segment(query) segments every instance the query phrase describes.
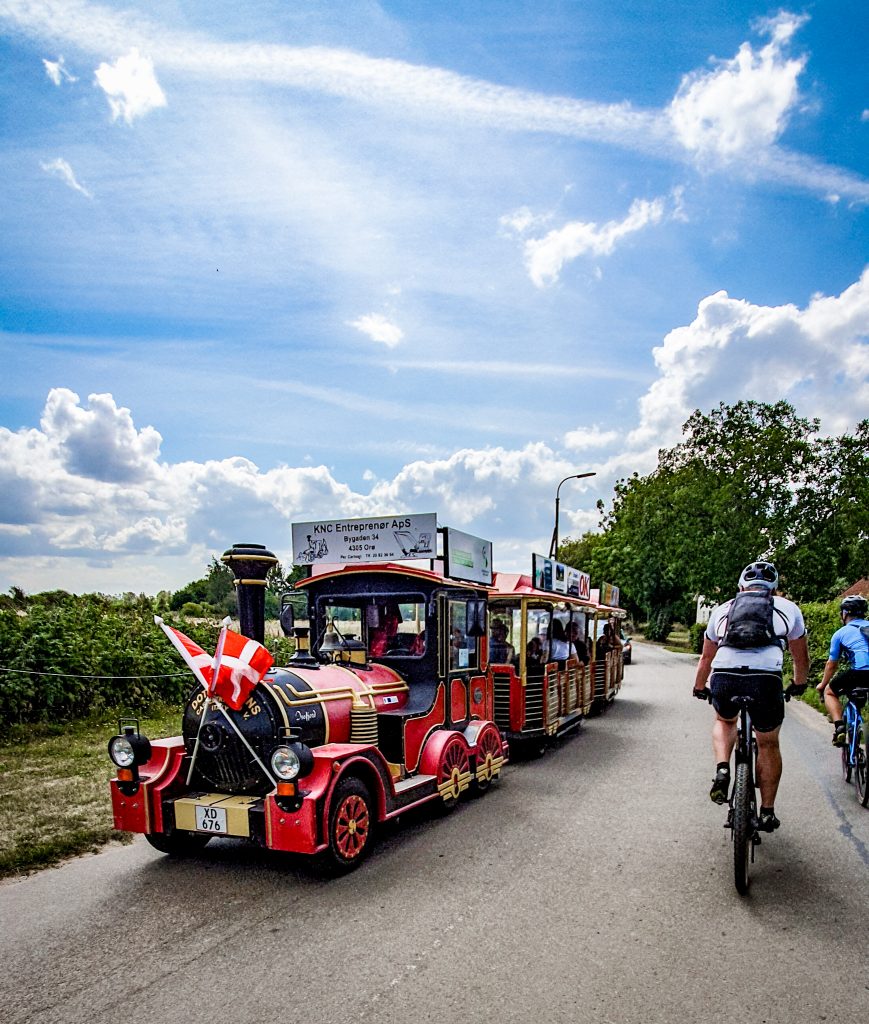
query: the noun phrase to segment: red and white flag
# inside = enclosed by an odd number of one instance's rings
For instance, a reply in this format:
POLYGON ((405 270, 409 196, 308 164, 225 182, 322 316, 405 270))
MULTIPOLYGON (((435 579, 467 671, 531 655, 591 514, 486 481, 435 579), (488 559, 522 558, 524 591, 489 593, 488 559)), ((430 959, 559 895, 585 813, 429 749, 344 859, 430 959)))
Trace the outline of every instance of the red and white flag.
POLYGON ((273 664, 273 657, 262 644, 223 627, 214 658, 210 657, 200 646, 180 631, 166 625, 160 617, 155 616, 155 622, 160 626, 211 697, 218 697, 235 710, 240 710, 248 696, 273 664))
POLYGON ((194 641, 178 630, 166 625, 161 617, 155 615, 154 622, 159 625, 188 666, 202 685, 208 690, 211 673, 212 658, 194 641))
POLYGON ((235 710, 239 710, 258 683, 273 665, 273 656, 262 644, 224 627, 221 638, 223 642, 217 645, 221 658, 215 657, 209 694, 220 698, 235 710))

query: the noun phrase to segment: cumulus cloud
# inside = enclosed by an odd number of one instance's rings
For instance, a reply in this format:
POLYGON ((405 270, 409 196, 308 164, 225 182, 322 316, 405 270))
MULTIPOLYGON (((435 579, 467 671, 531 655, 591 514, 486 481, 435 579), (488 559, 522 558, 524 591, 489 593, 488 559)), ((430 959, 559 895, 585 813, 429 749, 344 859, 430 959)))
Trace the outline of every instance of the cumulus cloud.
POLYGON ((114 64, 101 63, 95 73, 96 81, 106 94, 114 121, 121 116, 129 125, 137 117, 141 117, 153 110, 167 105, 166 97, 156 78, 152 60, 140 54, 134 47, 126 56, 118 58, 114 64))
POLYGON ((792 36, 807 19, 784 12, 757 25, 771 40, 756 52, 748 42, 741 45, 736 56, 729 60, 715 60, 713 70, 692 72, 684 77, 669 108, 669 115, 677 136, 686 149, 705 158, 712 156, 728 161, 769 147, 779 138, 798 99, 797 81, 806 64, 807 57, 788 58, 784 51, 792 36))
POLYGON ((602 430, 599 426, 595 425, 589 428, 581 427, 567 433, 564 437, 564 446, 570 450, 582 451, 592 448, 599 448, 606 447, 614 443, 621 435, 615 430, 602 430))
POLYGON ((396 347, 404 338, 404 334, 400 327, 388 320, 383 314, 371 313, 362 316, 353 321, 349 321, 348 324, 367 336, 372 340, 383 344, 390 348, 396 347))
POLYGON ((619 242, 629 235, 637 232, 650 225, 660 223, 665 217, 665 204, 662 198, 652 200, 638 199, 634 200, 626 216, 620 221, 609 221, 602 225, 578 221, 570 222, 538 239, 528 239, 525 244, 525 260, 529 275, 536 287, 542 288, 557 281, 564 264, 584 255, 603 256, 611 254, 619 242))
POLYGON ((695 408, 709 409, 721 401, 732 403, 743 398, 769 402, 785 399, 806 415, 819 415, 830 432, 842 431, 869 414, 869 268, 857 282, 835 297, 814 296, 804 310, 790 304, 776 307, 759 306, 721 291, 700 301, 697 318, 689 325, 673 329, 653 352, 659 376, 639 403, 640 423, 628 438, 631 446, 666 445, 678 440, 681 424, 695 408))
POLYGON ((68 186, 88 198, 92 198, 91 192, 79 183, 69 163, 64 158, 57 158, 51 161, 40 163, 41 168, 47 173, 59 178, 68 186))
POLYGON ((63 56, 59 56, 57 61, 53 62, 43 58, 43 63, 47 75, 56 86, 60 86, 64 80, 71 82, 77 81, 77 78, 70 73, 66 68, 63 56))
POLYGON ((562 494, 563 536, 576 535, 598 524, 593 502, 619 477, 655 468, 657 449, 678 442, 682 423, 692 411, 743 399, 791 401, 801 415, 820 416, 826 432, 841 433, 869 414, 869 269, 838 296, 813 296, 806 305, 762 306, 718 292, 701 300, 695 321, 670 331, 654 353, 658 376, 638 404, 637 427, 629 434, 597 424, 568 431, 558 448, 533 440, 518 448, 467 449, 407 463, 389 480, 364 474, 368 493, 354 490, 324 466, 278 467, 264 471, 245 457, 173 464, 160 461, 160 434, 152 427, 137 428, 130 412, 108 395, 90 395, 86 407, 73 392, 59 387, 49 392, 39 429, 0 430, 0 571, 11 584, 94 588, 96 580, 117 581, 113 589, 176 587, 201 572, 210 555, 235 539, 263 538, 286 561, 291 551, 279 546, 293 520, 435 509, 443 522, 492 538, 499 567, 526 570, 529 551, 547 549, 552 508, 539 497, 554 494, 559 480, 581 470, 598 473, 562 494))
POLYGON ((153 427, 135 428, 129 409, 117 406, 110 394, 91 394, 88 398, 90 409, 81 408, 78 394, 64 388, 50 390, 41 421, 41 426, 47 438, 59 448, 62 460, 72 474, 104 482, 128 483, 148 479, 159 454, 162 437, 153 427))

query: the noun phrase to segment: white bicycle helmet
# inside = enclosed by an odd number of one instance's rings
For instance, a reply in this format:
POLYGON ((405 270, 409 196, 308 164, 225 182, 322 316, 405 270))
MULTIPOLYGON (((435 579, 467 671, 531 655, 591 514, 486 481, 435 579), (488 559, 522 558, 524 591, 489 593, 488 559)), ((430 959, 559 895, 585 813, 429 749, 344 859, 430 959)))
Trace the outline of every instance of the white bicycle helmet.
POLYGON ((778 585, 778 572, 772 563, 764 561, 757 561, 746 566, 739 576, 739 588, 762 587, 773 591, 778 585))

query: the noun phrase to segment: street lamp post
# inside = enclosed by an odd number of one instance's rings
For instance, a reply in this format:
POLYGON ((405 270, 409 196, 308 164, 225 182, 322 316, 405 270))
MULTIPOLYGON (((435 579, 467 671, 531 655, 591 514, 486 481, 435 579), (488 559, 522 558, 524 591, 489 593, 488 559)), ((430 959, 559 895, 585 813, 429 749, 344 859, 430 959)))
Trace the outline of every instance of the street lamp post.
POLYGON ((556 491, 554 528, 549 553, 549 558, 555 558, 557 555, 558 543, 559 519, 560 487, 567 481, 573 479, 580 479, 595 476, 596 472, 587 472, 583 473, 570 475, 562 479, 559 483, 556 491))

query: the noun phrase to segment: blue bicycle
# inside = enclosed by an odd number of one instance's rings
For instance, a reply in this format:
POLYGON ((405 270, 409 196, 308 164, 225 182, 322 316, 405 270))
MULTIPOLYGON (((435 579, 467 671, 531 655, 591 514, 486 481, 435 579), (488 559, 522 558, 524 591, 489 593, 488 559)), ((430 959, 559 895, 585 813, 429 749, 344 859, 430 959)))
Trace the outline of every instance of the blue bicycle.
POLYGON ((846 743, 841 749, 842 767, 846 783, 854 780, 857 798, 863 807, 869 806, 869 781, 867 777, 869 757, 869 745, 861 712, 869 695, 869 688, 854 688, 843 709, 846 734, 846 743))

